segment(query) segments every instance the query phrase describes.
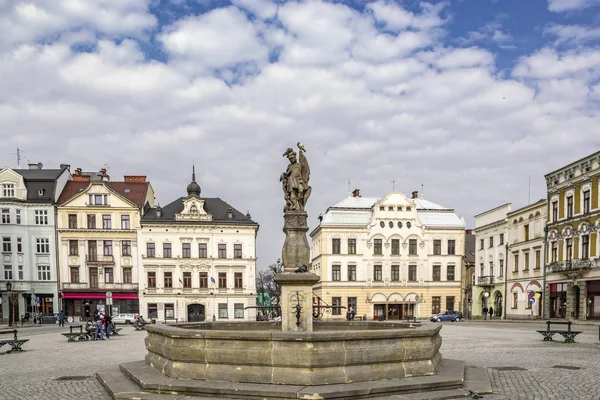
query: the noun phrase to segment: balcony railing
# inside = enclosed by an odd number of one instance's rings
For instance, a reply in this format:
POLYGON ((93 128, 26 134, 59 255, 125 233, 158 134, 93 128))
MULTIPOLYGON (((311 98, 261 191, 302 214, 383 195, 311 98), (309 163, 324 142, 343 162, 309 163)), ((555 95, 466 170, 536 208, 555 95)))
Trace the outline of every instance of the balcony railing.
POLYGON ((596 259, 593 260, 589 259, 572 259, 574 260, 558 261, 548 264, 548 272, 558 272, 581 271, 588 270, 594 268, 600 267, 600 260, 596 259))
POLYGON ((479 277, 478 278, 478 286, 486 286, 493 285, 494 283, 494 276, 481 276, 479 277))
POLYGON ((90 264, 113 264, 114 262, 114 257, 111 255, 103 255, 89 254, 87 255, 86 256, 86 262, 90 264))
POLYGON ((113 290, 138 291, 138 283, 115 283, 93 282, 90 286, 90 283, 86 282, 62 282, 62 289, 76 289, 80 290, 85 289, 113 290))

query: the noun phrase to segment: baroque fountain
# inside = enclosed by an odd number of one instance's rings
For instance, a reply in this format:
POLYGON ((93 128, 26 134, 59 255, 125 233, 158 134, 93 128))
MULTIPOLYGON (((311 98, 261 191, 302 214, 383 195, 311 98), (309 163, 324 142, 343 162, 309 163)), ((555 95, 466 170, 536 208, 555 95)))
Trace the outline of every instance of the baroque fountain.
POLYGON ((310 256, 307 235, 308 227, 305 207, 311 193, 310 170, 303 145, 298 142, 298 153, 289 147, 284 154, 290 162, 281 178, 284 196, 284 231, 286 235, 282 253, 284 270, 274 278, 281 287, 281 322, 210 322, 149 325, 145 343, 147 351, 145 360, 123 364, 113 371, 96 374, 114 399, 197 399, 218 398, 241 399, 317 399, 334 398, 343 399, 374 398, 401 395, 403 399, 441 399, 466 397, 470 391, 490 392, 486 370, 467 366, 461 361, 443 359, 439 351, 442 341, 440 334, 441 325, 429 326, 398 322, 353 321, 329 322, 314 320, 312 286, 320 280, 319 276, 309 271, 310 256))

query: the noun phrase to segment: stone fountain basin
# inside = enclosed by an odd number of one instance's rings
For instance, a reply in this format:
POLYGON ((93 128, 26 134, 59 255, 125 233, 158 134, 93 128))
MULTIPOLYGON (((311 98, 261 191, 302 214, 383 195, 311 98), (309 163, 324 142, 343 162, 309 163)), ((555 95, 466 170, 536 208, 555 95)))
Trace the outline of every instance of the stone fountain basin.
POLYGON ((326 322, 314 323, 314 332, 281 332, 281 324, 273 322, 208 322, 165 325, 147 325, 146 347, 148 351, 145 362, 171 378, 252 383, 262 383, 296 385, 324 385, 434 375, 437 371, 442 359, 439 351, 442 341, 440 334, 441 325, 426 327, 396 322, 326 322))

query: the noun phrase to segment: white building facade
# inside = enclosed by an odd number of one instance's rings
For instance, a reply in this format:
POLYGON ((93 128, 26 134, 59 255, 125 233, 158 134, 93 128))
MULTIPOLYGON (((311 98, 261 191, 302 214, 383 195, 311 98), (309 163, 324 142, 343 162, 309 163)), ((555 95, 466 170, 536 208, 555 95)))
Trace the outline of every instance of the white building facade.
POLYGON ((0 235, 2 242, 2 261, 0 277, 0 291, 2 298, 1 319, 5 322, 15 322, 28 313, 32 319, 35 312, 48 313, 59 311, 58 288, 58 277, 55 230, 55 204, 63 188, 71 177, 68 166, 64 165, 59 169, 43 169, 42 164, 31 164, 29 169, 15 169, 5 168, 0 171, 0 235), (9 281, 12 286, 12 302, 6 288, 9 281))
POLYGON ((512 204, 505 204, 475 216, 476 227, 475 231, 475 273, 474 277, 472 313, 473 318, 487 318, 483 313, 484 309, 493 309, 493 318, 502 318, 504 310, 506 258, 508 243, 507 215, 511 210, 512 204))
MULTIPOLYGON (((320 218, 319 226, 311 232, 312 244, 312 271, 320 276, 321 280, 314 288, 315 296, 328 305, 355 309, 357 317, 369 319, 385 319, 428 318, 432 315, 449 310, 459 310, 461 301, 461 262, 463 255, 465 226, 464 221, 455 214, 453 210, 419 198, 415 191, 411 199, 399 192, 391 192, 381 199, 360 197, 359 191, 355 190, 352 196, 329 208, 320 218)), ((334 308, 331 314, 325 314, 324 318, 345 318, 344 309, 334 308)))
POLYGON ((139 242, 142 247, 139 263, 142 267, 140 295, 140 313, 145 317, 159 321, 180 321, 194 322, 208 320, 256 320, 256 307, 256 239, 258 224, 219 198, 200 198, 200 188, 193 173, 192 182, 187 186, 188 196, 176 200, 162 208, 158 207, 148 209, 143 216, 139 242))

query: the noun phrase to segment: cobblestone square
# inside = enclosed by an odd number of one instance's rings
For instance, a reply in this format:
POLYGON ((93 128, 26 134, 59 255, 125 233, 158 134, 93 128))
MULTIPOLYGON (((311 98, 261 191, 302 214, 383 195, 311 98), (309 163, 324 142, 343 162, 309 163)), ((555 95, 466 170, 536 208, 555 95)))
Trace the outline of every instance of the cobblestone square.
MULTIPOLYGON (((470 365, 487 367, 494 393, 490 395, 485 395, 483 399, 555 399, 592 400, 600 399, 600 387, 597 383, 600 364, 598 325, 577 325, 577 329, 584 332, 576 337, 577 344, 566 344, 559 340, 552 342, 543 342, 541 335, 534 331, 545 328, 542 323, 513 323, 496 321, 476 322, 444 323, 442 353, 445 358, 462 359, 470 365)), ((0 354, 0 399, 14 400, 19 399, 111 399, 93 375, 97 372, 116 368, 119 363, 141 360, 145 354, 144 340, 146 333, 126 326, 122 331, 122 335, 103 341, 68 343, 65 337, 59 334, 66 329, 52 326, 19 327, 19 337, 29 338, 22 353, 6 354, 5 346, 0 354)))

